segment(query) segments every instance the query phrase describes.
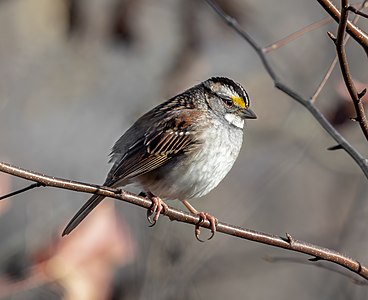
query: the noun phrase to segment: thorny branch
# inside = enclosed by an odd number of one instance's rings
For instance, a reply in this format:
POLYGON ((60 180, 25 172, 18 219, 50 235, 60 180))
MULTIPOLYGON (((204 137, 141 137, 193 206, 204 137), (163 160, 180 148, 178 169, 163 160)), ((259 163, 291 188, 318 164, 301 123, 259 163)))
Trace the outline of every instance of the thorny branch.
POLYGON ((363 103, 361 99, 364 95, 366 93, 366 89, 359 93, 357 91, 351 76, 349 69, 345 47, 344 36, 345 38, 345 31, 347 27, 349 8, 349 4, 347 0, 341 0, 341 6, 340 23, 339 23, 337 36, 335 39, 330 32, 329 35, 333 40, 335 44, 340 66, 344 81, 354 105, 357 115, 357 117, 353 119, 358 122, 367 140, 368 140, 368 122, 365 113, 363 103))
MULTIPOLYGON (((346 28, 346 32, 356 41, 362 46, 368 56, 368 38, 367 34, 360 29, 349 21, 347 21, 346 28)), ((340 19, 341 15, 339 10, 335 7, 331 1, 327 0, 317 0, 322 7, 323 7, 325 11, 329 13, 332 18, 338 23, 340 23, 340 19)))
MULTIPOLYGON (((263 52, 266 54, 277 49, 282 47, 307 33, 320 28, 322 26, 332 21, 331 17, 326 17, 318 21, 312 23, 304 27, 273 43, 263 48, 263 52)), ((318 86, 313 94, 310 99, 313 104, 317 99, 331 75, 338 61, 338 56, 336 55, 318 86)), ((348 5, 348 9, 356 14, 356 15, 352 21, 352 24, 356 24, 360 15, 368 19, 368 14, 363 13, 361 10, 365 7, 368 0, 365 0, 362 4, 356 5, 358 8, 352 5, 348 5)), ((350 37, 348 34, 344 40, 346 45, 350 37)))
MULTIPOLYGON (((320 261, 325 260, 341 266, 355 273, 368 281, 368 268, 361 265, 361 263, 338 252, 302 241, 294 239, 290 234, 286 234, 286 237, 272 235, 219 222, 217 226, 217 231, 226 234, 276 247, 290 250, 312 256, 311 261, 320 261)), ((15 176, 28 180, 36 182, 40 186, 54 187, 79 192, 102 195, 131 203, 144 208, 148 209, 152 206, 152 201, 121 189, 115 189, 97 185, 93 185, 49 176, 34 172, 25 170, 5 163, 0 162, 0 171, 15 176)), ((200 217, 169 207, 168 211, 161 213, 173 220, 195 225, 200 223, 200 217)), ((201 227, 210 228, 210 221, 205 221, 201 227)))
MULTIPOLYGON (((344 149, 353 159, 361 169, 365 176, 368 178, 368 161, 336 130, 319 110, 310 99, 304 98, 299 94, 280 80, 273 68, 263 48, 244 30, 241 27, 236 20, 228 15, 216 4, 211 0, 205 0, 223 20, 241 36, 244 40, 248 42, 258 55, 262 62, 264 67, 274 82, 275 87, 279 89, 304 106, 313 116, 317 121, 337 143, 337 146, 332 149, 344 149)), ((350 23, 351 27, 355 25, 350 23)))
MULTIPOLYGON (((338 61, 338 56, 336 55, 322 80, 318 86, 314 94, 312 96, 310 101, 315 102, 317 98, 327 82, 332 73, 338 61)), ((349 6, 349 9, 355 12, 357 14, 356 15, 352 21, 354 25, 358 22, 359 18, 359 16, 363 15, 357 12, 361 12, 360 9, 363 9, 368 1, 368 0, 366 0, 358 7, 360 8, 356 8, 353 6, 349 6)), ((352 36, 348 35, 345 37, 344 42, 345 46, 348 43, 349 39, 352 36)))

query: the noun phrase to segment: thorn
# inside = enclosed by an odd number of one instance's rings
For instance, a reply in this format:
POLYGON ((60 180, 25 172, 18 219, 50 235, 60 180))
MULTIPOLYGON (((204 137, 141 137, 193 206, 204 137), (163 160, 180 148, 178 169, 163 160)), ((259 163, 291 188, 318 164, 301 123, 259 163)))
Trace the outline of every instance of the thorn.
POLYGON ((147 196, 147 194, 146 193, 142 191, 142 192, 139 193, 139 196, 142 197, 146 198, 147 196))
POLYGON ((357 260, 358 264, 358 268, 357 272, 360 273, 362 269, 362 266, 360 262, 358 261, 357 260))
POLYGON ((343 148, 340 144, 336 144, 338 145, 332 146, 327 148, 327 150, 332 151, 343 149, 343 148))
POLYGON ((316 262, 322 260, 322 259, 316 256, 316 257, 311 258, 307 259, 312 262, 316 262))
POLYGON ((290 245, 292 245, 294 241, 293 237, 288 233, 286 233, 287 240, 290 245))
POLYGON ((358 98, 360 99, 366 94, 367 90, 365 87, 359 94, 358 92, 358 98))
POLYGON ((332 32, 328 31, 327 34, 330 39, 335 43, 336 43, 336 39, 337 40, 335 36, 334 36, 332 32))

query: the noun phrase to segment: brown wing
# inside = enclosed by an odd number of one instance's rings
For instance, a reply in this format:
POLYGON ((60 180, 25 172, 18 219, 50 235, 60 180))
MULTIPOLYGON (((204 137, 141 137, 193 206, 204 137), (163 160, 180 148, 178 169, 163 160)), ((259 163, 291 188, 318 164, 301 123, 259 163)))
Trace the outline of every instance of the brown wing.
POLYGON ((175 156, 188 150, 194 145, 199 142, 192 133, 193 126, 188 124, 189 118, 193 118, 193 112, 189 110, 176 113, 173 117, 165 119, 158 124, 154 124, 141 139, 139 139, 129 148, 121 159, 117 161, 111 170, 105 184, 112 185, 117 182, 132 178, 146 173, 158 168, 166 163, 175 156))

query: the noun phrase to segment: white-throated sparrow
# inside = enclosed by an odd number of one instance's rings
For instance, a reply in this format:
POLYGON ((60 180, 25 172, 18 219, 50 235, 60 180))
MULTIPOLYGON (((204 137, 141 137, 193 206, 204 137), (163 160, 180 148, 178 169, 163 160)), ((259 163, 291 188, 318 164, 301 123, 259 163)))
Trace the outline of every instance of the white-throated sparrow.
MULTIPOLYGON (((153 203, 149 216, 153 215, 153 225, 158 219, 161 211, 168 207, 161 199, 181 200, 191 213, 200 215, 202 221, 207 218, 211 224, 212 237, 216 229, 216 218, 206 213, 199 213, 186 200, 205 195, 218 185, 232 167, 240 151, 243 139, 243 130, 245 123, 245 119, 255 119, 256 115, 249 107, 249 98, 244 88, 239 84, 225 77, 213 77, 189 89, 152 109, 136 121, 115 144, 112 149, 110 161, 113 165, 103 186, 120 187, 132 183, 140 184, 153 203)), ((69 234, 105 197, 94 194, 76 214, 63 231, 63 235, 69 234)), ((198 240, 199 226, 196 226, 195 234, 198 240)))

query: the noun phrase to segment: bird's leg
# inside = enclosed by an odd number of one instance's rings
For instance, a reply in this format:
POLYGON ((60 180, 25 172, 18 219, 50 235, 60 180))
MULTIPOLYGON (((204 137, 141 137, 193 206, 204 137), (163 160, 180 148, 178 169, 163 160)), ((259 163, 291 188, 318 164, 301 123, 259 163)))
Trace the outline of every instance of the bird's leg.
POLYGON ((210 223, 211 235, 208 239, 208 240, 212 239, 216 231, 216 229, 218 221, 215 217, 205 212, 199 212, 186 200, 182 200, 182 202, 187 209, 192 213, 199 216, 201 218, 200 219, 197 225, 196 223, 195 230, 195 236, 198 241, 203 242, 205 242, 199 238, 200 232, 200 226, 201 224, 202 226, 207 219, 210 223))
POLYGON ((148 197, 152 202, 152 206, 147 211, 147 219, 150 224, 151 224, 150 227, 154 226, 159 218, 161 211, 165 211, 164 212, 168 210, 168 205, 160 198, 154 195, 150 192, 149 191, 146 193, 148 197), (153 218, 150 217, 153 215, 153 218))

